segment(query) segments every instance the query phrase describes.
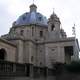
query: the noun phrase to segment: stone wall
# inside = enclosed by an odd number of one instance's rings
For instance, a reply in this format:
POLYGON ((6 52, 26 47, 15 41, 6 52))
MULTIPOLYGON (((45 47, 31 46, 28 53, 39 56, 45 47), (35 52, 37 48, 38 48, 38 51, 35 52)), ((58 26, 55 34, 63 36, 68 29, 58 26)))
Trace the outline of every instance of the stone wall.
POLYGON ((0 49, 4 49, 6 53, 6 55, 5 60, 10 61, 16 62, 16 57, 17 53, 16 52, 17 48, 16 45, 13 44, 8 41, 4 40, 0 38, 0 49))

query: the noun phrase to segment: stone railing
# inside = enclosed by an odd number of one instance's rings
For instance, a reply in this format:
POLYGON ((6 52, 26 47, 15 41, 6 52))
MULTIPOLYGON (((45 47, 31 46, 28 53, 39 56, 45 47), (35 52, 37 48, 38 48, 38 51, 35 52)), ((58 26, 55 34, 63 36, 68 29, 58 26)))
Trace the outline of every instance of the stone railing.
POLYGON ((53 70, 51 69, 46 68, 48 67, 40 67, 34 66, 31 64, 25 63, 23 64, 17 63, 6 61, 0 60, 0 76, 21 76, 34 77, 34 78, 42 76, 47 77, 48 75, 52 75, 53 74, 53 70))
POLYGON ((7 61, 4 61, 0 60, 0 76, 26 76, 27 75, 26 71, 27 73, 27 68, 26 64, 21 64, 7 61))

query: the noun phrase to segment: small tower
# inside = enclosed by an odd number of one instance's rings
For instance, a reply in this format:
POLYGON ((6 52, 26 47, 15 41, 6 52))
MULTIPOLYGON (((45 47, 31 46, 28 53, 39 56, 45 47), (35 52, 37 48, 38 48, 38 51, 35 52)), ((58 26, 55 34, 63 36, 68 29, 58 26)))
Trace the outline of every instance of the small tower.
POLYGON ((49 27, 48 25, 49 36, 51 36, 51 38, 59 38, 60 36, 60 25, 61 23, 59 19, 55 13, 54 14, 54 10, 53 13, 50 17, 48 23, 49 27), (53 35, 53 36, 52 37, 52 35, 53 35))
POLYGON ((35 11, 36 13, 37 7, 35 4, 31 4, 33 5, 30 5, 30 12, 31 12, 35 11))

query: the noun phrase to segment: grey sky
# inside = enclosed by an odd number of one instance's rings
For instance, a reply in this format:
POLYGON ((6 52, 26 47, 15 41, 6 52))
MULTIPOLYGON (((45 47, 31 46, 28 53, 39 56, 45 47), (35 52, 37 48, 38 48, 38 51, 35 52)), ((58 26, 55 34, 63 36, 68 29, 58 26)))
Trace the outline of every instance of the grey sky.
MULTIPOLYGON (((53 12, 53 8, 54 8, 54 12, 57 14, 60 19, 62 24, 62 28, 66 31, 67 35, 70 36, 72 35, 72 28, 75 22, 76 28, 76 33, 78 40, 79 38, 79 44, 80 42, 80 0, 35 0, 35 2, 34 2, 37 6, 38 8, 38 12, 43 13, 41 14, 45 15, 48 19, 49 17, 52 13, 53 12)), ((29 6, 32 4, 33 0, 0 0, 0 35, 8 33, 9 30, 12 25, 13 22, 22 14, 28 11, 29 11, 29 6)))

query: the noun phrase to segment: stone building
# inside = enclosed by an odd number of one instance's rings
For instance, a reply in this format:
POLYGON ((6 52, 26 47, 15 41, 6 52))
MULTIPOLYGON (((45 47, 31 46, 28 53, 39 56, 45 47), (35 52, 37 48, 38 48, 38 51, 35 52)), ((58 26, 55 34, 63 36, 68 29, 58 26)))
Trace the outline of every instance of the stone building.
POLYGON ((2 35, 0 39, 0 59, 7 61, 10 61, 20 63, 24 63, 33 64, 34 66, 41 67, 46 67, 51 68, 53 67, 53 63, 59 62, 62 63, 70 63, 72 59, 73 60, 78 60, 79 58, 79 49, 78 40, 73 37, 67 37, 66 32, 60 27, 61 23, 60 20, 57 15, 53 12, 48 20, 44 15, 40 14, 42 13, 37 12, 37 6, 35 4, 31 4, 33 5, 30 5, 30 12, 27 12, 22 15, 14 22, 13 23, 11 28, 10 29, 9 33, 5 35, 2 35))

